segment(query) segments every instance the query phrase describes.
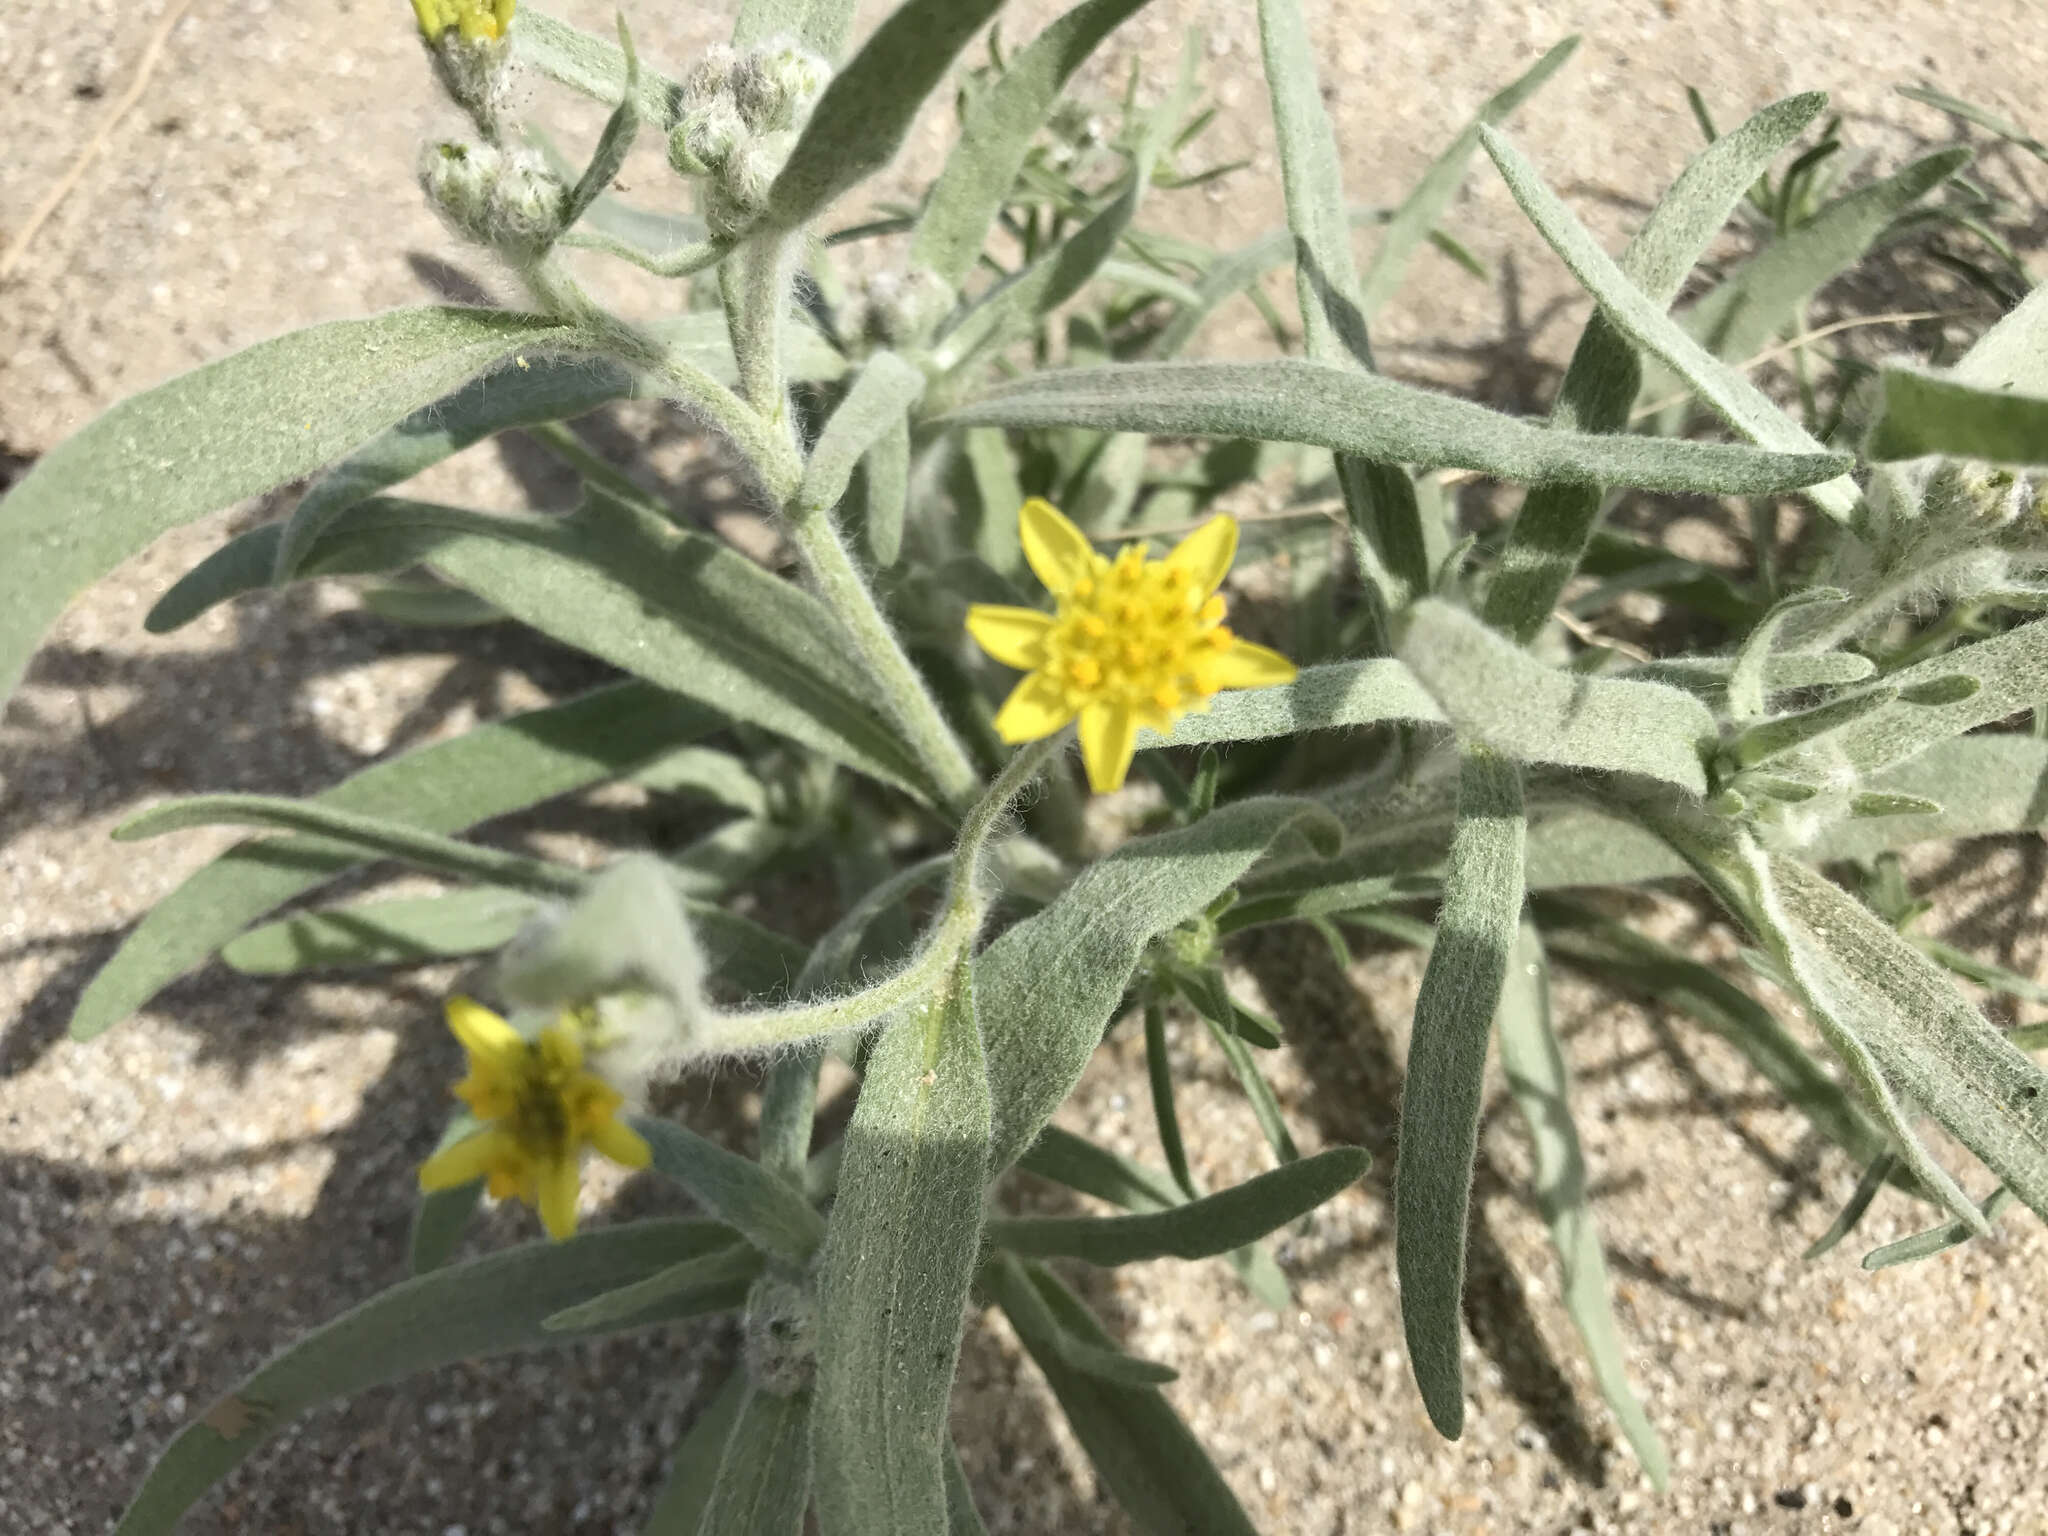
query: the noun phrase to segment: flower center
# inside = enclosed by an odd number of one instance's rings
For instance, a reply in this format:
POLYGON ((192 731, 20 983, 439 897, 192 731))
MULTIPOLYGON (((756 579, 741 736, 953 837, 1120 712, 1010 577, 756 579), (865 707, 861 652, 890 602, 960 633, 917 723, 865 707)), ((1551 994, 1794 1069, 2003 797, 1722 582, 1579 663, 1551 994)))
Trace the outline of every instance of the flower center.
POLYGON ((508 1126, 523 1152, 538 1160, 555 1159, 573 1152, 571 1124, 586 1074, 581 1069, 580 1052, 552 1027, 527 1046, 513 1085, 513 1104, 508 1126))
POLYGON ((1128 545, 1113 562, 1095 555, 1091 572, 1076 582, 1059 601, 1055 626, 1046 639, 1051 673, 1063 684, 1072 704, 1109 703, 1130 709, 1141 722, 1163 729, 1181 712, 1205 702, 1218 691, 1215 662, 1234 642, 1224 625, 1225 600, 1205 594, 1191 573, 1170 561, 1147 561, 1140 546, 1128 545))

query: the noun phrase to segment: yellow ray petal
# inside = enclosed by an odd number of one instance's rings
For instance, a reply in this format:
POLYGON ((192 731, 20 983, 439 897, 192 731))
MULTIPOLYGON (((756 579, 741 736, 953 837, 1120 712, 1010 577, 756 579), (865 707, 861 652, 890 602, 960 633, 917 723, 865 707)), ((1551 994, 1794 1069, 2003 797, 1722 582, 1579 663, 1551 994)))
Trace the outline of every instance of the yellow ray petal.
POLYGON ((651 1162, 651 1148, 644 1138, 622 1121, 608 1117, 591 1128, 587 1134, 590 1142, 600 1154, 627 1168, 644 1168, 651 1162))
POLYGON ((1037 610, 1005 605, 975 604, 967 611, 966 626, 969 634, 985 652, 1002 664, 1024 670, 1036 669, 1045 659, 1044 639, 1056 623, 1052 617, 1037 610))
POLYGON ((516 1146, 509 1132, 495 1128, 484 1128, 433 1154, 419 1169, 419 1184, 423 1191, 430 1192, 457 1187, 481 1178, 516 1154, 516 1146))
POLYGON ((1285 656, 1266 647, 1237 638, 1231 646, 1209 663, 1204 680, 1221 689, 1246 689, 1272 686, 1293 682, 1299 674, 1296 666, 1285 656))
POLYGON ((1095 554, 1087 538, 1074 524, 1043 498, 1028 499, 1019 511, 1020 539, 1027 561, 1044 586, 1056 596, 1064 596, 1078 580, 1090 572, 1095 554))
POLYGON ((1065 688, 1044 673, 1034 672, 1023 679, 1013 690, 995 717, 994 726, 1000 738, 1011 745, 1051 736, 1073 718, 1076 709, 1067 700, 1065 688))
POLYGON ((1098 794, 1121 788, 1129 769, 1135 748, 1137 724, 1131 712, 1123 706, 1107 704, 1091 704, 1080 712, 1078 732, 1085 766, 1091 787, 1098 794))
POLYGON ((539 1174, 537 1204, 542 1221, 551 1238, 562 1241, 576 1232, 579 1173, 576 1155, 572 1152, 543 1165, 539 1174))
POLYGON ((1236 552, 1239 530, 1235 519, 1227 515, 1219 515, 1212 518, 1181 540, 1167 556, 1167 563, 1189 571, 1205 595, 1214 591, 1228 573, 1236 552))
POLYGON ((525 1041, 504 1019, 466 996, 449 997, 445 1006, 446 1019, 451 1031, 472 1058, 505 1070, 515 1067, 525 1051, 525 1041))

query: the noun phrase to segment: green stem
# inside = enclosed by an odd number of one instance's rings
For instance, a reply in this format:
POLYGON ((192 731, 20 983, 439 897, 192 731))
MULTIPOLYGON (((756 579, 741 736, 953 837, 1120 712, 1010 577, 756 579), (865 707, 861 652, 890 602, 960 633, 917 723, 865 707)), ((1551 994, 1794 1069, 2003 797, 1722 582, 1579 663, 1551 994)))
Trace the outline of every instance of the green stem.
POLYGON ((790 276, 797 237, 778 233, 747 242, 721 272, 721 289, 743 397, 770 423, 780 427, 785 437, 795 442, 781 366, 782 337, 790 296, 790 276))
POLYGON ((991 834, 1014 800, 1067 744, 1069 733, 1064 731, 1018 751, 963 820, 953 855, 947 895, 940 915, 913 956, 897 973, 849 996, 776 1008, 721 1014, 707 1023, 693 1054, 722 1054, 780 1047, 845 1030, 868 1027, 931 992, 958 963, 979 930, 989 905, 981 868, 991 834))

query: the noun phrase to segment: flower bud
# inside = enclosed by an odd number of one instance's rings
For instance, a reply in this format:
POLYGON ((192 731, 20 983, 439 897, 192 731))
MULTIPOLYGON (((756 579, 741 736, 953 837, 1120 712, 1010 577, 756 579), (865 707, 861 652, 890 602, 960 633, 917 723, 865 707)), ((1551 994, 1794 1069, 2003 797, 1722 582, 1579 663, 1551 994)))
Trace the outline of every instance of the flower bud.
POLYGON ((418 176, 430 202, 455 232, 515 260, 530 259, 545 251, 560 234, 565 220, 568 189, 536 152, 522 148, 507 152, 489 144, 429 143, 422 151, 418 176))
POLYGON ((474 120, 481 135, 488 141, 498 143, 505 118, 511 78, 507 34, 514 12, 514 0, 412 0, 420 32, 446 93, 474 120))

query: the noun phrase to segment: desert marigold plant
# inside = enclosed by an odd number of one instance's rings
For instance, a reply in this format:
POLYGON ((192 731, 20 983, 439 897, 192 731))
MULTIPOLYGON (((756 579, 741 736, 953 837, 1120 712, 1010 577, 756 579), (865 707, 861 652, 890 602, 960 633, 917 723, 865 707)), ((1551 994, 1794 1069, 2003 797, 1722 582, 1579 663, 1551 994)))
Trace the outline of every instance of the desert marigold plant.
POLYGON ((446 1013, 469 1062, 439 1149, 420 1166, 410 1279, 293 1343, 170 1442, 118 1530, 160 1533, 296 1411, 451 1360, 734 1314, 744 1341, 730 1382, 683 1432, 654 1518, 691 1536, 957 1536, 982 1529, 949 1409, 964 1322, 1000 1309, 1138 1530, 1244 1536, 1252 1518, 1160 1389, 1173 1368, 1128 1353, 1053 1265, 1220 1259, 1262 1307, 1295 1305, 1283 1232, 1356 1184, 1370 1160, 1356 1147, 1302 1151, 1261 1061, 1288 1033, 1232 986, 1242 934, 1298 924, 1349 974, 1353 931, 1425 947, 1390 1191, 1399 1295, 1359 1326, 1399 1330, 1431 1422, 1462 1432, 1466 1234, 1489 1051, 1500 1051, 1571 1314, 1615 1423, 1653 1485, 1670 1465, 1615 1317, 1548 979, 1553 958, 1696 1014, 1861 1177, 1813 1256, 1846 1240, 1882 1187, 1927 1205, 1927 1230, 1870 1251, 1867 1267, 1916 1260, 1989 1231, 2011 1201, 2048 1214, 2048 1035, 1992 1024, 1954 978, 2032 998, 2031 983, 1921 933, 1900 848, 2037 827, 2048 768, 2048 528, 2036 513, 2048 435, 2048 311, 1955 146, 1853 187, 1817 93, 1769 104, 1708 140, 1616 259, 1499 125, 1570 57, 1568 38, 1490 101, 1389 222, 1363 272, 1299 0, 1258 0, 1288 226, 1233 252, 1188 239, 1157 199, 1228 169, 1185 165, 1205 123, 1192 36, 1172 83, 1109 103, 1063 100, 1074 71, 1144 0, 1090 0, 965 78, 952 150, 923 197, 863 211, 849 197, 890 160, 1001 0, 906 0, 855 47, 852 0, 740 0, 731 42, 669 65, 507 0, 413 0, 432 71, 471 127, 423 148, 418 187, 452 233, 523 290, 522 308, 419 307, 280 336, 126 401, 41 459, 0 504, 0 673, 10 688, 67 599, 170 527, 304 479, 285 515, 236 533, 164 592, 146 622, 163 633, 245 595, 342 578, 377 624, 526 626, 609 680, 364 767, 335 795, 192 794, 119 826, 122 841, 223 824, 267 835, 204 868, 129 933, 79 1001, 72 1034, 98 1035, 213 954, 252 975, 432 962, 475 967, 446 1013), (1540 422, 1375 371, 1367 324, 1427 242, 1484 271, 1444 224, 1479 152, 1598 306, 1540 422), (1893 252, 1935 230, 1985 310, 1936 334, 1946 366, 1858 359, 1796 303, 1877 245, 1893 252), (762 524, 740 550, 690 500, 624 471, 571 423, 611 402, 650 395, 705 429, 762 524), (1839 1070, 1741 984, 1630 924, 1615 893, 1687 879, 1748 935, 1755 967, 1798 1003, 1839 1070), (1210 1193, 1178 1111, 1174 1016, 1228 1067, 1271 1166, 1210 1193), (469 446, 519 431, 575 480, 574 507, 508 511, 428 500, 405 482, 469 446), (1054 1124, 1107 1033, 1141 1028, 1158 1155, 1130 1158, 1054 1124), (724 1148, 664 1113, 670 1078, 702 1066, 761 1075, 754 1156, 724 1148), (1644 535, 1664 494, 1748 510, 1753 568, 1707 567, 1644 535), (698 1216, 578 1222, 589 1151, 680 1187, 698 1216), (609 817, 573 859, 472 836, 480 824, 603 789, 609 817), (1241 293, 1268 315, 1279 356, 1189 362, 1196 335, 1241 293), (534 1206, 549 1239, 465 1256, 481 1193, 534 1206), (580 157, 524 117, 552 82, 609 112, 580 157), (604 296, 617 262, 680 283, 684 301, 641 317, 604 296), (440 882, 431 894, 319 894, 331 877, 384 861, 440 882), (1115 1209, 1059 1219, 1010 1214, 1019 1171, 1115 1209), (1998 1182, 1980 1201, 1920 1136, 1923 1111, 1998 1182), (1238 585, 1257 645, 1230 628, 1223 584, 1241 554, 1273 578, 1238 585), (829 1055, 858 1081, 850 1123, 817 1114, 829 1055), (1737 217, 1761 249, 1694 277, 1699 258, 1737 217), (1510 518, 1458 500, 1472 478, 1523 488, 1510 518), (620 184, 644 133, 678 181, 620 184), (1262 278, 1294 263, 1296 321, 1273 312, 1262 278), (1758 368, 1796 350, 1796 392, 1758 368))
POLYGON ((1162 559, 1148 559, 1141 544, 1126 544, 1113 561, 1095 552, 1082 531, 1045 500, 1033 498, 1020 509, 1021 547, 1034 573, 1057 600, 1056 613, 986 603, 970 606, 966 629, 988 654, 1005 665, 1029 671, 995 715, 994 729, 1013 745, 1049 736, 1074 721, 1090 786, 1101 793, 1124 783, 1141 727, 1165 734, 1186 711, 1203 709, 1220 690, 1269 687, 1294 681, 1297 669, 1283 655, 1235 636, 1222 622, 1227 606, 1218 591, 1235 555, 1239 531, 1235 519, 1220 514, 1183 539, 1162 559))

